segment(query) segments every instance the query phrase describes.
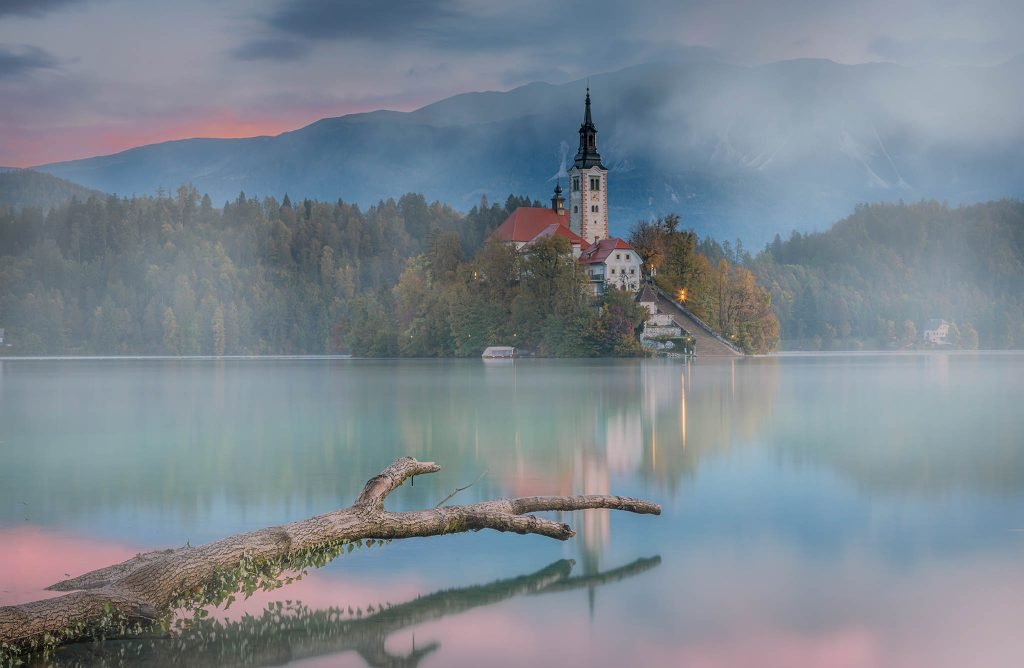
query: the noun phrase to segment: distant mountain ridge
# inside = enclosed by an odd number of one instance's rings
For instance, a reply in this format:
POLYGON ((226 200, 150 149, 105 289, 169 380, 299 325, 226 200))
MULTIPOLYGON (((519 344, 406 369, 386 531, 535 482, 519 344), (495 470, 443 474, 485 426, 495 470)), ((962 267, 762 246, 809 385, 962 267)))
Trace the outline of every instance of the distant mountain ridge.
MULTIPOLYGON (((821 60, 796 60, 751 67, 705 62, 676 65, 645 65, 590 77, 600 150, 610 171, 609 198, 612 234, 624 234, 637 219, 676 211, 686 225, 719 238, 742 237, 749 244, 761 244, 779 231, 823 229, 863 201, 934 198, 957 203, 1024 196, 1024 125, 1017 111, 1024 106, 1024 62, 1012 61, 988 68, 912 68, 889 64, 843 65, 821 60)), ((466 93, 441 100, 412 112, 378 111, 324 119, 279 136, 241 139, 189 139, 139 147, 113 155, 45 165, 38 169, 87 186, 124 195, 149 193, 190 182, 220 203, 239 194, 343 199, 365 205, 410 191, 468 210, 485 194, 493 200, 514 192, 546 200, 561 165, 575 153, 585 81, 557 85, 536 82, 505 92, 466 93)))
POLYGON ((0 168, 0 207, 9 207, 15 210, 30 208, 47 210, 65 203, 73 198, 84 200, 92 196, 102 196, 104 194, 48 174, 31 170, 0 168))

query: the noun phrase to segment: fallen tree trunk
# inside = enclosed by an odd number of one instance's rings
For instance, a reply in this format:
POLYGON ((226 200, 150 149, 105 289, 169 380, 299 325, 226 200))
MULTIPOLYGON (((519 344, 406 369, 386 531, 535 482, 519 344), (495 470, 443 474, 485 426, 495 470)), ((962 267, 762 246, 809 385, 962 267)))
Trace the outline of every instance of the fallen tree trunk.
POLYGON ((40 649, 100 632, 115 620, 121 626, 151 623, 173 609, 222 602, 241 588, 249 593, 259 587, 270 589, 280 586, 282 573, 324 564, 354 542, 430 536, 488 529, 523 534, 533 533, 564 540, 576 535, 568 525, 528 514, 535 512, 606 508, 648 514, 661 514, 659 505, 638 499, 605 495, 523 497, 409 512, 389 512, 382 506, 386 497, 411 477, 437 472, 440 466, 408 457, 398 459, 368 482, 352 507, 283 525, 235 535, 206 545, 152 552, 51 585, 48 589, 73 592, 61 597, 0 608, 0 648, 8 653, 40 649))

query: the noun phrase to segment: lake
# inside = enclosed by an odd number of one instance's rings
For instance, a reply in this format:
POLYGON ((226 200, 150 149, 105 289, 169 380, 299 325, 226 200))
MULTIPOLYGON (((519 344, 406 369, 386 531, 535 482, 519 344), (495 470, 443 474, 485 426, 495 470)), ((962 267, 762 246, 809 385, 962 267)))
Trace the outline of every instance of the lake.
POLYGON ((46 584, 153 549, 208 542, 233 533, 291 521, 351 504, 366 480, 402 454, 437 462, 443 470, 397 489, 387 504, 396 511, 432 507, 454 489, 479 480, 452 500, 461 503, 513 495, 607 493, 644 497, 663 505, 661 517, 597 511, 564 514, 579 536, 566 542, 491 532, 401 541, 344 555, 301 581, 230 607, 219 630, 199 626, 179 638, 145 639, 69 648, 57 657, 66 664, 224 665, 229 664, 487 666, 1021 666, 1024 658, 1024 354, 949 354, 783 356, 716 361, 382 361, 329 359, 125 360, 0 360, 0 605, 40 598, 46 584))

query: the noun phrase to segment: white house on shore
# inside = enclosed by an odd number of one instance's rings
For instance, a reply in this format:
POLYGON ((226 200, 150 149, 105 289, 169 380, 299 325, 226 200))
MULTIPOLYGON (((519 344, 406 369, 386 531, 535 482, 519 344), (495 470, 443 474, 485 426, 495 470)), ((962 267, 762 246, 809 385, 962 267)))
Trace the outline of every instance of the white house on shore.
POLYGON ((599 240, 584 250, 579 259, 586 267, 594 294, 601 295, 610 286, 635 292, 639 289, 641 277, 641 261, 636 251, 625 241, 615 238, 599 240))
POLYGON ((923 339, 926 343, 930 343, 936 345, 945 345, 947 342, 947 337, 949 333, 949 325, 947 321, 940 319, 930 319, 923 332, 923 339))

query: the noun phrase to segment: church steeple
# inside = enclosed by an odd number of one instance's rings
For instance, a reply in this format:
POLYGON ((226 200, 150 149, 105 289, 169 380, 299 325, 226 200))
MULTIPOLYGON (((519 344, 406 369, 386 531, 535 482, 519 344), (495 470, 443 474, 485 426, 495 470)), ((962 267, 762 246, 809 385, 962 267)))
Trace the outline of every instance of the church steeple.
POLYGON ((570 229, 580 235, 589 243, 608 237, 608 172, 602 163, 597 147, 597 130, 592 118, 590 93, 588 85, 583 122, 579 127, 580 143, 573 165, 569 170, 569 207, 570 229))
POLYGON ((552 205, 552 209, 557 215, 565 215, 565 200, 559 180, 556 185, 551 201, 552 205))
POLYGON ((601 163, 601 157, 597 149, 597 129, 592 120, 591 107, 591 101, 588 86, 586 95, 584 119, 579 130, 580 141, 579 148, 573 165, 584 170, 594 166, 604 167, 601 163))

